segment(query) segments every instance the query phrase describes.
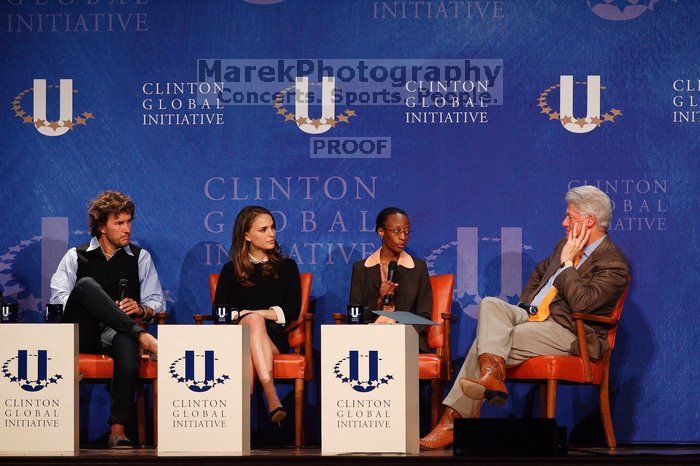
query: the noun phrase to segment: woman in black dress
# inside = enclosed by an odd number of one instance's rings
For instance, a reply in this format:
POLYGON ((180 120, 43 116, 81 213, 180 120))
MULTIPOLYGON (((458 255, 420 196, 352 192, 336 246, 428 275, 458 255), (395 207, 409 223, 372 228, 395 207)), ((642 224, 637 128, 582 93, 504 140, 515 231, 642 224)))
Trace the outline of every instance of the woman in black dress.
POLYGON ((258 206, 245 206, 237 216, 232 236, 231 261, 224 265, 219 277, 213 308, 226 304, 240 309, 240 324, 250 328, 250 350, 252 363, 251 394, 256 375, 260 382, 268 402, 268 411, 273 422, 281 422, 286 416, 275 387, 273 377, 273 354, 288 353, 289 345, 284 328, 299 317, 301 298, 299 271, 295 262, 282 256, 276 238, 275 222, 269 210, 258 206))

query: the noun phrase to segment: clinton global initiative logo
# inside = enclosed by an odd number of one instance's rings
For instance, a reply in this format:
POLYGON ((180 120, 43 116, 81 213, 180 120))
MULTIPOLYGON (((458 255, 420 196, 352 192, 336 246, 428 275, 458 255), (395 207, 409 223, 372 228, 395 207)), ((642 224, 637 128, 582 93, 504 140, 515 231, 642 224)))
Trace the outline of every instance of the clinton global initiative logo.
MULTIPOLYGON (((274 95, 274 102, 273 107, 283 122, 294 123, 302 131, 307 134, 316 135, 324 133, 339 126, 350 125, 351 119, 357 117, 357 113, 348 107, 336 114, 336 94, 339 90, 335 86, 335 78, 330 76, 324 76, 320 85, 321 114, 319 118, 314 118, 309 115, 309 104, 317 100, 314 96, 315 92, 309 90, 309 78, 305 76, 301 77, 297 76, 294 86, 289 86, 274 95), (290 100, 292 90, 294 94, 294 112, 290 111, 284 104, 290 100)), ((310 139, 310 158, 391 158, 391 139, 384 137, 345 137, 339 138, 315 137, 310 139)), ((318 82, 310 85, 318 87, 318 82)))
POLYGON ((480 231, 478 227, 457 227, 457 240, 440 246, 432 250, 426 258, 429 274, 456 273, 454 297, 465 314, 476 319, 478 314, 478 305, 485 296, 494 296, 512 304, 517 304, 522 285, 523 254, 532 250, 532 246, 522 243, 522 227, 505 227, 500 229, 500 237, 480 231))
POLYGON ((25 124, 32 124, 40 134, 47 136, 60 136, 77 127, 88 124, 88 121, 94 118, 94 114, 85 111, 73 118, 73 95, 80 91, 73 89, 73 79, 60 79, 60 85, 47 85, 46 79, 33 79, 33 87, 22 90, 16 95, 12 102, 12 109, 16 117, 20 118, 25 124), (59 95, 59 102, 58 119, 54 120, 47 119, 47 89, 52 90, 58 89, 59 95), (27 95, 33 95, 33 104, 32 115, 26 111, 23 101, 27 95))
POLYGON ((230 379, 229 375, 223 374, 215 376, 215 361, 219 360, 215 358, 214 351, 210 350, 204 351, 204 354, 197 354, 191 350, 186 350, 184 356, 177 359, 171 364, 169 370, 171 377, 177 380, 177 383, 183 383, 192 391, 200 393, 208 391, 217 385, 226 383, 224 382, 230 379), (202 364, 202 358, 204 363, 204 377, 199 379, 195 376, 196 362, 202 364))
MULTIPOLYGON (((309 77, 297 77, 294 86, 290 86, 275 94, 275 101, 273 106, 276 110, 276 114, 281 116, 284 122, 295 123, 299 129, 308 134, 322 134, 339 124, 350 124, 350 118, 356 117, 356 112, 347 108, 335 115, 335 77, 324 76, 321 86, 320 98, 321 102, 321 118, 309 118, 309 104, 313 99, 313 92, 309 92, 309 77), (294 103, 294 112, 290 112, 284 105, 285 97, 293 89, 295 94, 294 103)), ((313 84, 318 86, 318 82, 313 84)))
POLYGON ((603 19, 614 21, 623 21, 635 19, 648 11, 653 11, 655 6, 660 0, 587 0, 587 4, 591 11, 597 16, 603 19))
POLYGON ((30 392, 37 392, 52 384, 55 384, 64 377, 59 374, 55 374, 49 377, 48 372, 48 361, 51 361, 46 350, 39 350, 35 352, 31 352, 27 350, 18 350, 16 355, 5 361, 2 367, 2 371, 3 377, 8 379, 12 383, 17 383, 21 389, 30 392))
POLYGON ((613 123, 623 114, 619 109, 612 107, 601 116, 600 108, 601 104, 601 91, 607 88, 600 85, 600 76, 594 75, 589 75, 586 81, 574 81, 572 75, 561 75, 559 84, 552 85, 543 91, 538 98, 538 106, 541 112, 551 120, 558 122, 567 130, 574 133, 587 133, 607 123, 613 123), (587 90, 586 99, 586 117, 576 117, 574 113, 574 84, 581 86, 585 85, 587 90), (549 99, 549 94, 558 89, 559 91, 559 112, 553 108, 549 99))
POLYGON ((370 392, 394 379, 393 375, 388 374, 379 376, 379 362, 383 360, 378 356, 378 351, 374 350, 370 350, 367 354, 360 355, 358 350, 350 350, 348 356, 338 361, 334 366, 334 375, 343 383, 347 383, 356 391, 362 393, 370 392), (367 375, 360 375, 360 359, 366 364, 367 375))

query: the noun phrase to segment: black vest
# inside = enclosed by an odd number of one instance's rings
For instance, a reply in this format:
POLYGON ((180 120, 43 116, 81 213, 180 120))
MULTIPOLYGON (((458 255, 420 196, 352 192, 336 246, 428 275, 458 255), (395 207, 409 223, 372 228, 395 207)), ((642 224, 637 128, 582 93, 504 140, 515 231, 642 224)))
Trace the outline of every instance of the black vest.
POLYGON ((141 249, 133 244, 129 244, 133 256, 129 255, 122 247, 107 261, 101 249, 97 248, 88 252, 89 243, 76 248, 78 266, 76 280, 86 277, 93 278, 113 300, 117 301, 120 297, 119 284, 120 279, 128 279, 125 296, 130 298, 140 303, 140 283, 138 269, 138 259, 141 249))

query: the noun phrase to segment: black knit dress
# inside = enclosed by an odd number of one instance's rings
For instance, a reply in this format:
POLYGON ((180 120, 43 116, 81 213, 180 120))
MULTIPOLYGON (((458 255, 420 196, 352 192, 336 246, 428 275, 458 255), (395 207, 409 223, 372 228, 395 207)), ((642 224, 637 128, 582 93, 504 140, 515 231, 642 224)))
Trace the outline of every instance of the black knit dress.
POLYGON ((255 285, 248 287, 242 286, 235 276, 232 263, 228 262, 222 267, 217 286, 213 309, 221 305, 228 305, 236 307, 240 310, 253 310, 268 309, 275 305, 282 308, 286 321, 284 326, 270 320, 266 320, 266 325, 268 336, 282 354, 289 352, 289 344, 284 328, 299 318, 301 300, 300 281, 298 267, 292 259, 286 258, 277 267, 277 278, 262 277, 262 264, 255 264, 250 280, 255 285))

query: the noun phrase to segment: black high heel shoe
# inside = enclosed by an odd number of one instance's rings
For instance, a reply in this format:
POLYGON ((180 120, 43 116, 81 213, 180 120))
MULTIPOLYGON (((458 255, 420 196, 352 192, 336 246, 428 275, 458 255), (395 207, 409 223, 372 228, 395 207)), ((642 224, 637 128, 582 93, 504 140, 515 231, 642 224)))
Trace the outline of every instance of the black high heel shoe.
POLYGON ((286 418, 287 414, 283 407, 281 406, 268 413, 272 422, 273 422, 277 423, 280 428, 281 426, 281 422, 286 418))

